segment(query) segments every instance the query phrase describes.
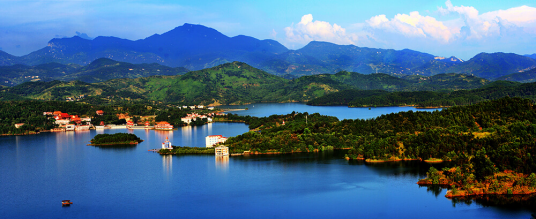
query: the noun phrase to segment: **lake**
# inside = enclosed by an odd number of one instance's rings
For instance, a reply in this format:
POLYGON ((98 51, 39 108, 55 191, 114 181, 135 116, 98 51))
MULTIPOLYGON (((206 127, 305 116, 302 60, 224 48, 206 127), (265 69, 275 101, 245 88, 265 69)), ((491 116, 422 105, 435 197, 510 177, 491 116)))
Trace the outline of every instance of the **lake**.
MULTIPOLYGON (((439 188, 419 187, 416 183, 419 178, 423 178, 430 165, 418 162, 406 162, 371 164, 341 159, 345 152, 305 153, 286 155, 264 155, 222 158, 207 155, 163 156, 147 150, 160 147, 167 136, 174 145, 204 147, 204 137, 213 134, 235 136, 248 131, 247 125, 239 123, 215 123, 197 127, 184 127, 172 132, 137 130, 112 130, 79 132, 45 133, 37 135, 0 137, 0 211, 3 218, 148 218, 167 217, 194 218, 324 218, 347 217, 390 218, 530 218, 530 210, 520 206, 489 206, 488 202, 478 201, 454 202, 444 197, 446 190, 439 188), (114 133, 118 132, 134 133, 145 141, 136 146, 113 148, 86 146, 97 133, 114 133), (74 203, 69 207, 60 207, 62 199, 69 199, 74 203)), ((292 103, 288 104, 256 104, 247 111, 235 111, 258 116, 296 112, 318 112, 340 118, 371 118, 387 113, 415 109, 404 107, 358 108, 336 107, 315 107, 292 103)))

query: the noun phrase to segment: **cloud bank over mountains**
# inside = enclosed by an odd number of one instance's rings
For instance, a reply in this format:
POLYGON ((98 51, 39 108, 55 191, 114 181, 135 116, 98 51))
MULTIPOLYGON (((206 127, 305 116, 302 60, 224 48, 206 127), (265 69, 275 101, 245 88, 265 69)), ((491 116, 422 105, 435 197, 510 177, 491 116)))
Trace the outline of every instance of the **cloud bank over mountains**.
POLYGON ((313 15, 309 14, 303 16, 300 22, 285 28, 286 38, 286 45, 297 46, 292 44, 304 45, 311 41, 326 41, 341 44, 352 44, 360 46, 401 49, 407 48, 437 54, 471 57, 477 52, 499 52, 536 53, 536 8, 527 6, 516 7, 503 10, 492 11, 481 14, 476 8, 469 6, 455 6, 448 0, 431 15, 422 15, 417 10, 406 14, 398 14, 391 18, 383 14, 374 16, 363 22, 355 23, 351 32, 339 25, 330 23, 326 21, 313 21, 313 15), (481 50, 475 51, 478 47, 481 50))

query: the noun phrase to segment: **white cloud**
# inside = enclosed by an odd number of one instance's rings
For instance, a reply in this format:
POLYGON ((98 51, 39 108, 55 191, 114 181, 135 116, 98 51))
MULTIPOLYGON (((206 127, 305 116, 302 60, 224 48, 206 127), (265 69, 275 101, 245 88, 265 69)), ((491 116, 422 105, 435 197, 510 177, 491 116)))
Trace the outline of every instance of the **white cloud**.
POLYGON ((372 31, 381 30, 385 32, 396 33, 413 38, 429 38, 442 43, 447 43, 452 38, 452 34, 448 27, 441 22, 430 16, 421 16, 417 10, 408 14, 396 14, 393 19, 389 20, 385 15, 381 15, 375 16, 366 21, 372 31))
POLYGON ((300 22, 294 25, 284 28, 287 39, 287 41, 301 44, 305 44, 311 41, 325 41, 340 44, 354 44, 357 40, 357 35, 353 34, 347 34, 345 29, 340 26, 336 24, 331 25, 329 22, 321 21, 313 21, 313 17, 312 14, 307 14, 302 17, 300 22))
POLYGON ((451 26, 450 29, 457 29, 460 33, 459 37, 463 38, 476 40, 507 35, 514 31, 523 34, 522 32, 536 34, 536 8, 525 6, 516 7, 505 10, 500 10, 479 14, 479 11, 473 7, 463 6, 455 6, 448 0, 445 2, 446 8, 440 7, 438 8, 438 12, 443 15, 454 14, 458 14, 463 22, 464 26, 451 26))
POLYGON ((272 29, 271 33, 270 34, 270 35, 272 39, 276 39, 277 33, 275 30, 276 29, 272 29))
POLYGON ((373 45, 366 45, 384 48, 393 48, 397 49, 406 48, 442 55, 457 55, 467 59, 480 52, 497 52, 534 53, 536 41, 536 7, 523 6, 500 10, 481 13, 475 8, 470 6, 456 6, 447 0, 444 6, 438 8, 436 16, 425 16, 416 11, 405 14, 398 14, 391 18, 384 15, 378 15, 366 20, 362 31, 372 38, 373 45))

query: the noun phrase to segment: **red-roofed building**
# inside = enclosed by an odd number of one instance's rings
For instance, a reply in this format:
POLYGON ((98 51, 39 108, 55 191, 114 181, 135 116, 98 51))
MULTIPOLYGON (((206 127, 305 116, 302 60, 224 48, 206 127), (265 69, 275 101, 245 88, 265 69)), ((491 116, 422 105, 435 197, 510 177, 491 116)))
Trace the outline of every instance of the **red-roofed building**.
POLYGON ((173 125, 169 124, 168 122, 162 121, 161 122, 157 122, 154 128, 156 129, 165 130, 171 130, 173 129, 173 125))
POLYGON ((97 110, 96 113, 97 115, 102 116, 104 113, 104 111, 102 110, 97 110))

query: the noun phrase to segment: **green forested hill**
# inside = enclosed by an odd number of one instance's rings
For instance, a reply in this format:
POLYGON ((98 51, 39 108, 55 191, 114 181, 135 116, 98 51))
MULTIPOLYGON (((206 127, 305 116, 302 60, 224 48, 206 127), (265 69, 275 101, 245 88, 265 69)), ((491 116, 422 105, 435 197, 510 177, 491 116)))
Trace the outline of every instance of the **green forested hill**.
MULTIPOLYGON (((240 104, 260 102, 306 102, 325 95, 343 90, 354 89, 396 91, 407 91, 422 90, 427 91, 468 89, 477 88, 488 83, 487 80, 472 76, 453 74, 442 74, 429 77, 415 76, 399 78, 383 74, 375 74, 365 75, 357 73, 345 72, 307 76, 289 80, 272 75, 241 62, 233 62, 202 70, 189 72, 183 75, 142 77, 129 79, 116 79, 92 84, 78 81, 64 82, 59 81, 26 83, 10 88, 3 88, 0 93, 7 99, 27 98, 45 100, 64 100, 69 97, 85 96, 81 101, 98 104, 113 103, 120 101, 154 101, 159 103, 210 104, 240 104)), ((104 59, 92 65, 83 68, 88 71, 118 64, 113 61, 104 59)), ((351 101, 346 93, 343 101, 336 104, 346 104, 351 101)), ((375 91, 369 94, 377 94, 381 92, 375 91)))
POLYGON ((515 81, 516 82, 527 83, 536 82, 536 68, 534 68, 523 72, 510 74, 499 78, 497 80, 515 81))
POLYGON ((307 101, 331 92, 350 88, 348 86, 324 77, 308 77, 292 80, 285 79, 272 75, 241 62, 233 62, 202 70, 190 72, 182 76, 155 76, 130 79, 115 79, 104 82, 91 84, 79 81, 67 82, 58 81, 26 83, 10 88, 5 88, 0 92, 5 96, 13 99, 13 95, 17 95, 21 98, 26 98, 46 100, 63 100, 67 97, 75 97, 81 95, 85 95, 84 101, 101 104, 106 102, 119 101, 143 101, 174 102, 204 104, 238 104, 263 102, 307 101))
POLYGON ((536 83, 531 83, 523 84, 515 82, 503 81, 496 81, 477 89, 467 90, 462 90, 443 92, 420 91, 383 92, 378 90, 374 91, 361 91, 355 90, 335 92, 313 100, 307 103, 311 105, 347 105, 353 107, 388 106, 401 106, 414 105, 422 107, 439 107, 446 106, 467 105, 477 103, 482 101, 498 99, 506 96, 513 97, 521 97, 536 100, 536 83))

